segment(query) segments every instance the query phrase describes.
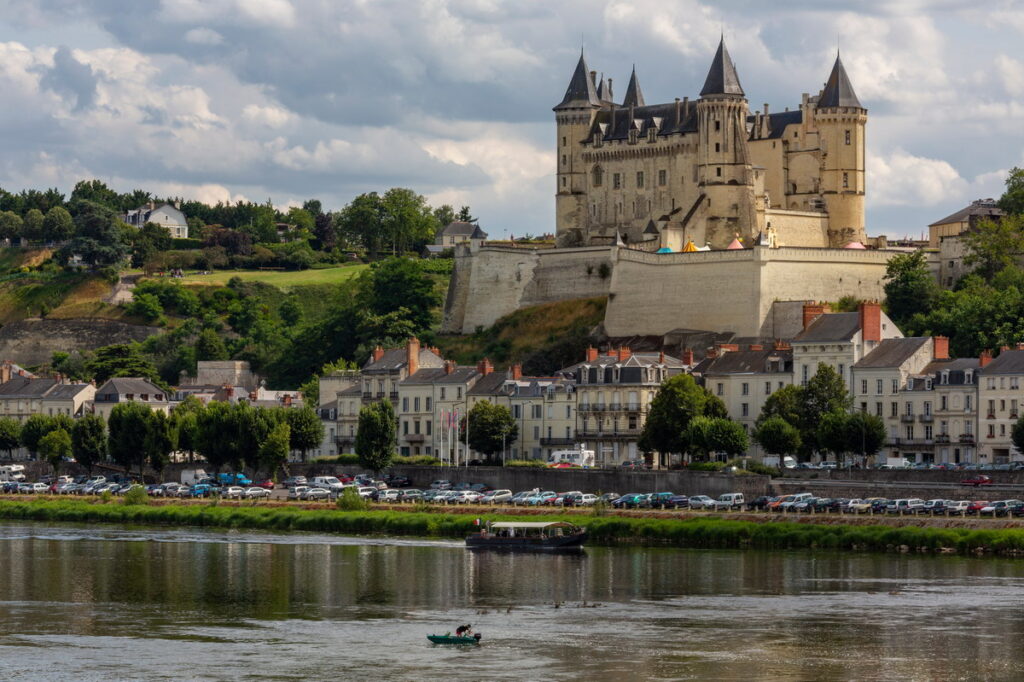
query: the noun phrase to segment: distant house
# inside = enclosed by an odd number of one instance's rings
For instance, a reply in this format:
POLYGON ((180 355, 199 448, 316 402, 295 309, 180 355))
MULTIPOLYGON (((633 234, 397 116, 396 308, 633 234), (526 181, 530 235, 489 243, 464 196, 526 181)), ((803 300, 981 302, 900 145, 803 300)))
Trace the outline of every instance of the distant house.
POLYGON ((445 250, 450 249, 459 244, 468 244, 473 248, 480 247, 488 236, 476 223, 453 221, 437 233, 435 243, 426 247, 427 253, 431 255, 436 255, 445 250))
POLYGON ((65 383, 62 378, 40 378, 24 376, 14 376, 0 385, 0 417, 10 417, 24 422, 30 415, 39 414, 50 416, 63 415, 74 417, 80 416, 83 406, 92 399, 95 392, 95 386, 82 383, 65 383))
POLYGON ((186 218, 180 209, 180 204, 163 203, 158 205, 151 201, 148 204, 137 209, 128 211, 123 217, 125 223, 140 228, 148 222, 155 223, 167 228, 172 238, 188 238, 188 227, 186 218))
POLYGON ((147 379, 141 378, 118 377, 110 379, 96 390, 93 405, 93 411, 108 420, 113 409, 117 404, 127 402, 140 402, 155 410, 162 411, 166 413, 170 411, 170 400, 165 391, 147 379))

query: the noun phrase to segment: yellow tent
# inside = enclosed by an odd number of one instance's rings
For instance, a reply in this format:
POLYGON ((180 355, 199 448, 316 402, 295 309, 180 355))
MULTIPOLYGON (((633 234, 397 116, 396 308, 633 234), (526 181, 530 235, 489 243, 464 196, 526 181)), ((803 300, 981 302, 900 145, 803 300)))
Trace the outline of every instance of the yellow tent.
POLYGON ((688 253, 693 252, 699 251, 692 241, 693 240, 688 240, 688 241, 682 250, 682 252, 688 253))

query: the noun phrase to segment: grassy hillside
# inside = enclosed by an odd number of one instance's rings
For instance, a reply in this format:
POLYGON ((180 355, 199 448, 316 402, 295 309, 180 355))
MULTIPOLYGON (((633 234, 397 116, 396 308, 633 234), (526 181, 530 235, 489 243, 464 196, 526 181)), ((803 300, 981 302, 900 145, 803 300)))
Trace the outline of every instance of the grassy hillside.
POLYGON ((501 318, 491 327, 474 334, 437 337, 438 345, 445 355, 462 363, 473 363, 486 357, 500 367, 516 362, 522 362, 527 373, 547 374, 554 369, 582 360, 582 351, 590 341, 589 332, 603 320, 607 299, 601 297, 563 301, 524 308, 501 318))
POLYGON ((195 274, 186 276, 180 280, 185 284, 224 286, 233 277, 238 277, 244 281, 258 281, 284 289, 305 285, 334 284, 341 283, 357 276, 369 267, 363 263, 343 266, 295 271, 261 270, 218 270, 206 275, 195 274))

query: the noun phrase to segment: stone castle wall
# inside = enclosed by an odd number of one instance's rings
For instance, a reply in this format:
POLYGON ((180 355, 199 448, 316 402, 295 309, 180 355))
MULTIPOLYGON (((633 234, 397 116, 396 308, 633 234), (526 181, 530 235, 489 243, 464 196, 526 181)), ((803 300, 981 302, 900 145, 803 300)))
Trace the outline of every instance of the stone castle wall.
POLYGON ((468 333, 522 307, 557 301, 608 295, 609 299, 604 326, 608 336, 661 335, 676 329, 730 331, 738 335, 789 339, 801 330, 800 303, 807 300, 835 301, 844 296, 882 300, 885 266, 892 253, 885 251, 785 247, 687 253, 658 254, 614 247, 594 247, 546 250, 487 247, 471 252, 464 248, 458 252, 445 312, 443 333, 468 333))

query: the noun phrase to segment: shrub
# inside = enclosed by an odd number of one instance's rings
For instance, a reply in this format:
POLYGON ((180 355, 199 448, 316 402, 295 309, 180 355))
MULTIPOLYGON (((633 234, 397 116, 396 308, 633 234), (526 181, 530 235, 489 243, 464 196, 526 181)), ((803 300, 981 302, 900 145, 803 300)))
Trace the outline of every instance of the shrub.
POLYGON ((413 456, 395 456, 392 460, 392 464, 428 466, 439 465, 441 464, 440 459, 429 455, 415 455, 413 456))
POLYGON ((546 468, 546 464, 541 460, 530 459, 528 460, 507 460, 503 466, 510 467, 544 468, 546 468))
POLYGON ((336 463, 343 465, 359 465, 359 456, 354 453, 344 453, 338 455, 336 459, 336 463))
POLYGON ((611 266, 606 262, 604 262, 599 265, 598 270, 599 277, 602 279, 607 279, 611 274, 611 266))
POLYGON ((720 462, 692 462, 687 464, 685 468, 690 470, 701 471, 706 471, 717 472, 722 470, 727 464, 720 462))
POLYGON ((348 487, 343 490, 341 495, 337 498, 336 505, 337 508, 344 511, 365 511, 370 508, 368 501, 361 496, 353 487, 348 487))
POLYGON ((127 505, 149 505, 149 497, 146 491, 143 487, 131 487, 124 495, 122 499, 122 504, 127 505))

